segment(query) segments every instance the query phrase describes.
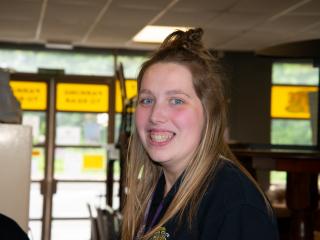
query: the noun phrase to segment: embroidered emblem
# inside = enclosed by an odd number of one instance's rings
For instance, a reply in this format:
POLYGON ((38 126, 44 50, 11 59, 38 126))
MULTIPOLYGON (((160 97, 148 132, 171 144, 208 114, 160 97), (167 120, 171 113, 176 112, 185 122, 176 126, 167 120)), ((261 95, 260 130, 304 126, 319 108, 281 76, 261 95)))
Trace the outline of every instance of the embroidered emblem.
POLYGON ((166 232, 166 228, 165 227, 161 227, 149 240, 165 240, 169 239, 170 235, 170 234, 166 232))

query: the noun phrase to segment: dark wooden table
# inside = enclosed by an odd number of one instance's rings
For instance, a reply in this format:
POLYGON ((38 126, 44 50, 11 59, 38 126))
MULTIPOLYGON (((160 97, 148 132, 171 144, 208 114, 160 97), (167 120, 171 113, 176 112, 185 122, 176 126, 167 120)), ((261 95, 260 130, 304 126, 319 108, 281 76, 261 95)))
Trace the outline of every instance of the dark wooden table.
POLYGON ((254 171, 258 169, 283 171, 287 171, 286 200, 287 206, 291 213, 290 234, 290 239, 297 240, 313 240, 313 233, 315 224, 314 219, 314 215, 318 208, 318 202, 319 198, 317 181, 320 170, 320 151, 308 150, 295 150, 273 149, 272 148, 266 149, 232 148, 233 152, 236 156, 254 175, 254 171))

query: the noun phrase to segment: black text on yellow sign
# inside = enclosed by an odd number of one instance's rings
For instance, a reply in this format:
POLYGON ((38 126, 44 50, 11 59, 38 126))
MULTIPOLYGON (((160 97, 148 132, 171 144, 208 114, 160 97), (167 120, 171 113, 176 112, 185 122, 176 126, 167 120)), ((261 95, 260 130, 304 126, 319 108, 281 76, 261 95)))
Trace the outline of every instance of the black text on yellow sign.
POLYGON ((47 84, 44 82, 36 82, 16 81, 13 80, 9 82, 15 96, 20 103, 21 105, 21 109, 26 110, 46 110, 47 102, 47 84))
POLYGON ((107 85, 95 84, 82 84, 62 83, 57 84, 57 102, 56 109, 62 111, 69 111, 92 112, 107 112, 109 108, 108 98, 109 94, 109 88, 107 85))

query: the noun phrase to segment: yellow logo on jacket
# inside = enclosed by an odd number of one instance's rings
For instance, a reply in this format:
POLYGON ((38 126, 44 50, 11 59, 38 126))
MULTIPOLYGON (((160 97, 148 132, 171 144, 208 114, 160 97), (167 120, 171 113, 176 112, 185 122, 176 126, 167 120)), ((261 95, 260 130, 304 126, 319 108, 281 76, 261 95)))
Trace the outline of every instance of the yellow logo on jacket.
POLYGON ((170 234, 166 232, 166 228, 165 227, 161 227, 158 231, 156 231, 154 235, 149 239, 152 240, 165 240, 169 239, 170 235, 170 234))

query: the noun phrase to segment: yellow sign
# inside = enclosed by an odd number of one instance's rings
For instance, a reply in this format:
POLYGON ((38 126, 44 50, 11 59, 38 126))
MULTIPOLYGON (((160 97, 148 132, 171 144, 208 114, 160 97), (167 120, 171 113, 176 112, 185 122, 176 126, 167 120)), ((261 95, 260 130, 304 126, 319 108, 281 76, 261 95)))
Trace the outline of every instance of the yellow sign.
POLYGON ((271 94, 271 116, 274 118, 280 118, 307 119, 311 117, 310 112, 310 102, 309 100, 312 94, 318 91, 318 87, 300 86, 273 86, 271 94))
POLYGON ((33 149, 32 151, 32 155, 33 157, 37 157, 40 156, 41 153, 40 152, 38 149, 33 149))
POLYGON ((102 155, 84 155, 83 162, 83 169, 88 170, 102 170, 104 167, 104 159, 102 155))
POLYGON ((47 84, 44 82, 37 82, 17 81, 13 80, 9 82, 14 94, 14 95, 20 103, 23 110, 46 110, 47 102, 47 84))
MULTIPOLYGON (((125 82, 126 86, 126 90, 127 98, 129 98, 129 99, 137 95, 137 81, 135 80, 126 80, 125 82)), ((117 79, 116 84, 116 109, 115 107, 116 112, 122 112, 123 106, 121 95, 120 84, 120 83, 117 79)))
POLYGON ((95 84, 81 84, 61 83, 57 83, 57 110, 65 111, 96 112, 108 112, 108 104, 109 88, 107 85, 95 84))

